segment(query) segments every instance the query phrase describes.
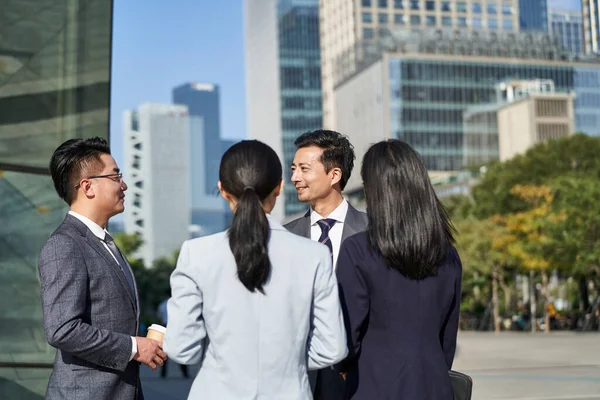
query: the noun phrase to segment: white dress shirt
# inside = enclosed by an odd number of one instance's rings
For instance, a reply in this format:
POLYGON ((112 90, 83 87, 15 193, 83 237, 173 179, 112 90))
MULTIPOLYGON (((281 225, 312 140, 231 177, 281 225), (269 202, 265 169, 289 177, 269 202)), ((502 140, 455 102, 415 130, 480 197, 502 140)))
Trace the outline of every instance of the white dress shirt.
MULTIPOLYGON (((68 213, 79 220, 87 226, 94 235, 100 239, 103 245, 111 255, 117 264, 119 264, 116 258, 112 252, 104 241, 107 231, 94 222, 88 218, 84 216, 73 211, 69 211, 68 213)), ((132 342, 132 352, 130 357, 130 361, 133 359, 137 352, 137 342, 135 338, 131 336, 132 342)))
POLYGON ((336 268, 337 260, 340 248, 344 224, 348 209, 348 204, 344 198, 342 203, 335 209, 327 217, 323 217, 313 210, 311 210, 311 240, 318 241, 322 233, 320 226, 316 222, 322 219, 327 218, 336 220, 336 222, 330 230, 329 233, 329 237, 332 245, 333 255, 333 263, 334 269, 336 268))

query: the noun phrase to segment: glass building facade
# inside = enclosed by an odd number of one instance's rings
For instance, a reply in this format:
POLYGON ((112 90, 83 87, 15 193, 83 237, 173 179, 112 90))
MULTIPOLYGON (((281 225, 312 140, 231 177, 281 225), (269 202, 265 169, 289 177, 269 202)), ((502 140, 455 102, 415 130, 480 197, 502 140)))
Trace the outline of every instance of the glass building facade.
POLYGON ((0 18, 0 291, 3 297, 0 314, 0 399, 43 399, 55 352, 47 343, 43 328, 37 260, 42 245, 61 222, 67 210, 65 203, 58 199, 49 176, 48 165, 51 154, 58 145, 69 138, 98 136, 108 138, 110 90, 110 63, 112 2, 105 0, 15 0, 1 3, 0 18))
POLYGON ((322 102, 319 33, 319 0, 281 0, 278 4, 278 34, 282 136, 283 148, 283 160, 285 184, 285 215, 292 215, 305 211, 307 206, 298 201, 296 191, 290 180, 290 169, 296 149, 294 145, 294 140, 304 132, 322 128, 322 102))
MULTIPOLYGON (((336 91, 344 91, 346 97, 365 80, 381 81, 385 104, 387 99, 390 109, 385 111, 384 123, 372 134, 405 140, 421 153, 429 170, 459 170, 470 164, 498 158, 497 128, 490 121, 490 113, 507 101, 499 87, 500 83, 516 80, 551 80, 557 92, 575 92, 574 117, 575 131, 600 137, 600 62, 573 57, 561 46, 558 39, 545 33, 534 32, 508 33, 431 30, 396 34, 387 41, 378 43, 360 42, 337 60, 339 75, 336 91)), ((348 110, 356 108, 361 120, 349 113, 345 118, 353 121, 353 125, 364 127, 363 122, 379 116, 360 104, 346 101, 343 106, 348 110)), ((379 89, 363 95, 369 97, 379 89)))
POLYGON ((559 10, 549 10, 551 30, 554 35, 559 38, 561 44, 573 54, 578 54, 583 53, 583 23, 581 11, 559 10))
POLYGON ((465 113, 474 111, 473 107, 492 104, 501 104, 505 100, 498 97, 497 85, 503 81, 548 79, 553 81, 558 92, 575 91, 575 121, 576 131, 592 135, 600 135, 600 66, 586 68, 565 63, 516 64, 502 59, 484 61, 411 59, 394 57, 389 60, 390 91, 390 135, 406 141, 420 152, 430 170, 457 170, 465 167, 465 160, 482 161, 498 158, 497 128, 485 118, 485 113, 480 114, 480 123, 471 119, 465 121, 465 113), (466 121, 472 131, 465 133, 464 126, 466 121), (481 142, 487 143, 490 147, 480 146, 481 142))
POLYGON ((521 30, 548 31, 548 23, 547 0, 519 0, 519 21, 521 30))

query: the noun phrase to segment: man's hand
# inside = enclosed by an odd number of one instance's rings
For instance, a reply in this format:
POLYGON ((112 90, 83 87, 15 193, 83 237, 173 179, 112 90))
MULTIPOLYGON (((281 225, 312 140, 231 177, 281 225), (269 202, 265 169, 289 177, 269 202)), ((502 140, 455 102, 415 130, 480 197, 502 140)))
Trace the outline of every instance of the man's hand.
POLYGON ((133 359, 142 363, 150 367, 151 369, 156 370, 157 366, 162 366, 167 358, 167 354, 162 351, 162 344, 154 340, 143 337, 135 337, 137 344, 137 352, 133 359))

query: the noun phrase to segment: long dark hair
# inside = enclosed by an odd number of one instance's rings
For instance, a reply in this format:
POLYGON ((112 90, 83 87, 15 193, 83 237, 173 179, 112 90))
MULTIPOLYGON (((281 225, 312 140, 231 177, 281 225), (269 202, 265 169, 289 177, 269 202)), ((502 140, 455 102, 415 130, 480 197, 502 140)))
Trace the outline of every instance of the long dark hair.
POLYGON ((364 156, 361 172, 365 190, 369 225, 368 234, 371 247, 382 255, 387 265, 396 269, 409 279, 420 280, 437 274, 437 268, 445 259, 454 240, 453 235, 454 229, 446 211, 438 199, 432 186, 425 166, 419 154, 407 144, 399 140, 387 140, 372 145, 364 156))
POLYGON ((251 292, 257 290, 264 293, 263 288, 270 274, 270 263, 267 246, 270 232, 268 221, 261 202, 282 182, 282 165, 275 151, 267 145, 257 140, 244 140, 234 145, 227 150, 221 160, 219 174, 221 185, 224 190, 237 198, 237 204, 232 224, 228 232, 229 244, 236 262, 238 276, 243 285, 251 292))

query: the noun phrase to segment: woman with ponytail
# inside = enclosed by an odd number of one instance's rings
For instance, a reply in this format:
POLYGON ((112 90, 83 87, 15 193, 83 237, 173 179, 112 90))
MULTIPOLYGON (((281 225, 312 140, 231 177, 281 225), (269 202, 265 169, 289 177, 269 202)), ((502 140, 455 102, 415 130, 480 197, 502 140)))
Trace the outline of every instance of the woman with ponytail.
POLYGON ((283 189, 282 166, 275 152, 263 142, 246 140, 233 145, 222 157, 219 174, 219 190, 235 214, 229 231, 187 241, 183 244, 176 268, 171 277, 172 298, 168 302, 169 321, 163 347, 169 358, 180 364, 201 364, 188 399, 312 399, 306 370, 324 368, 342 360, 347 352, 345 334, 336 281, 328 248, 324 245, 292 234, 270 215, 276 200, 283 189))

